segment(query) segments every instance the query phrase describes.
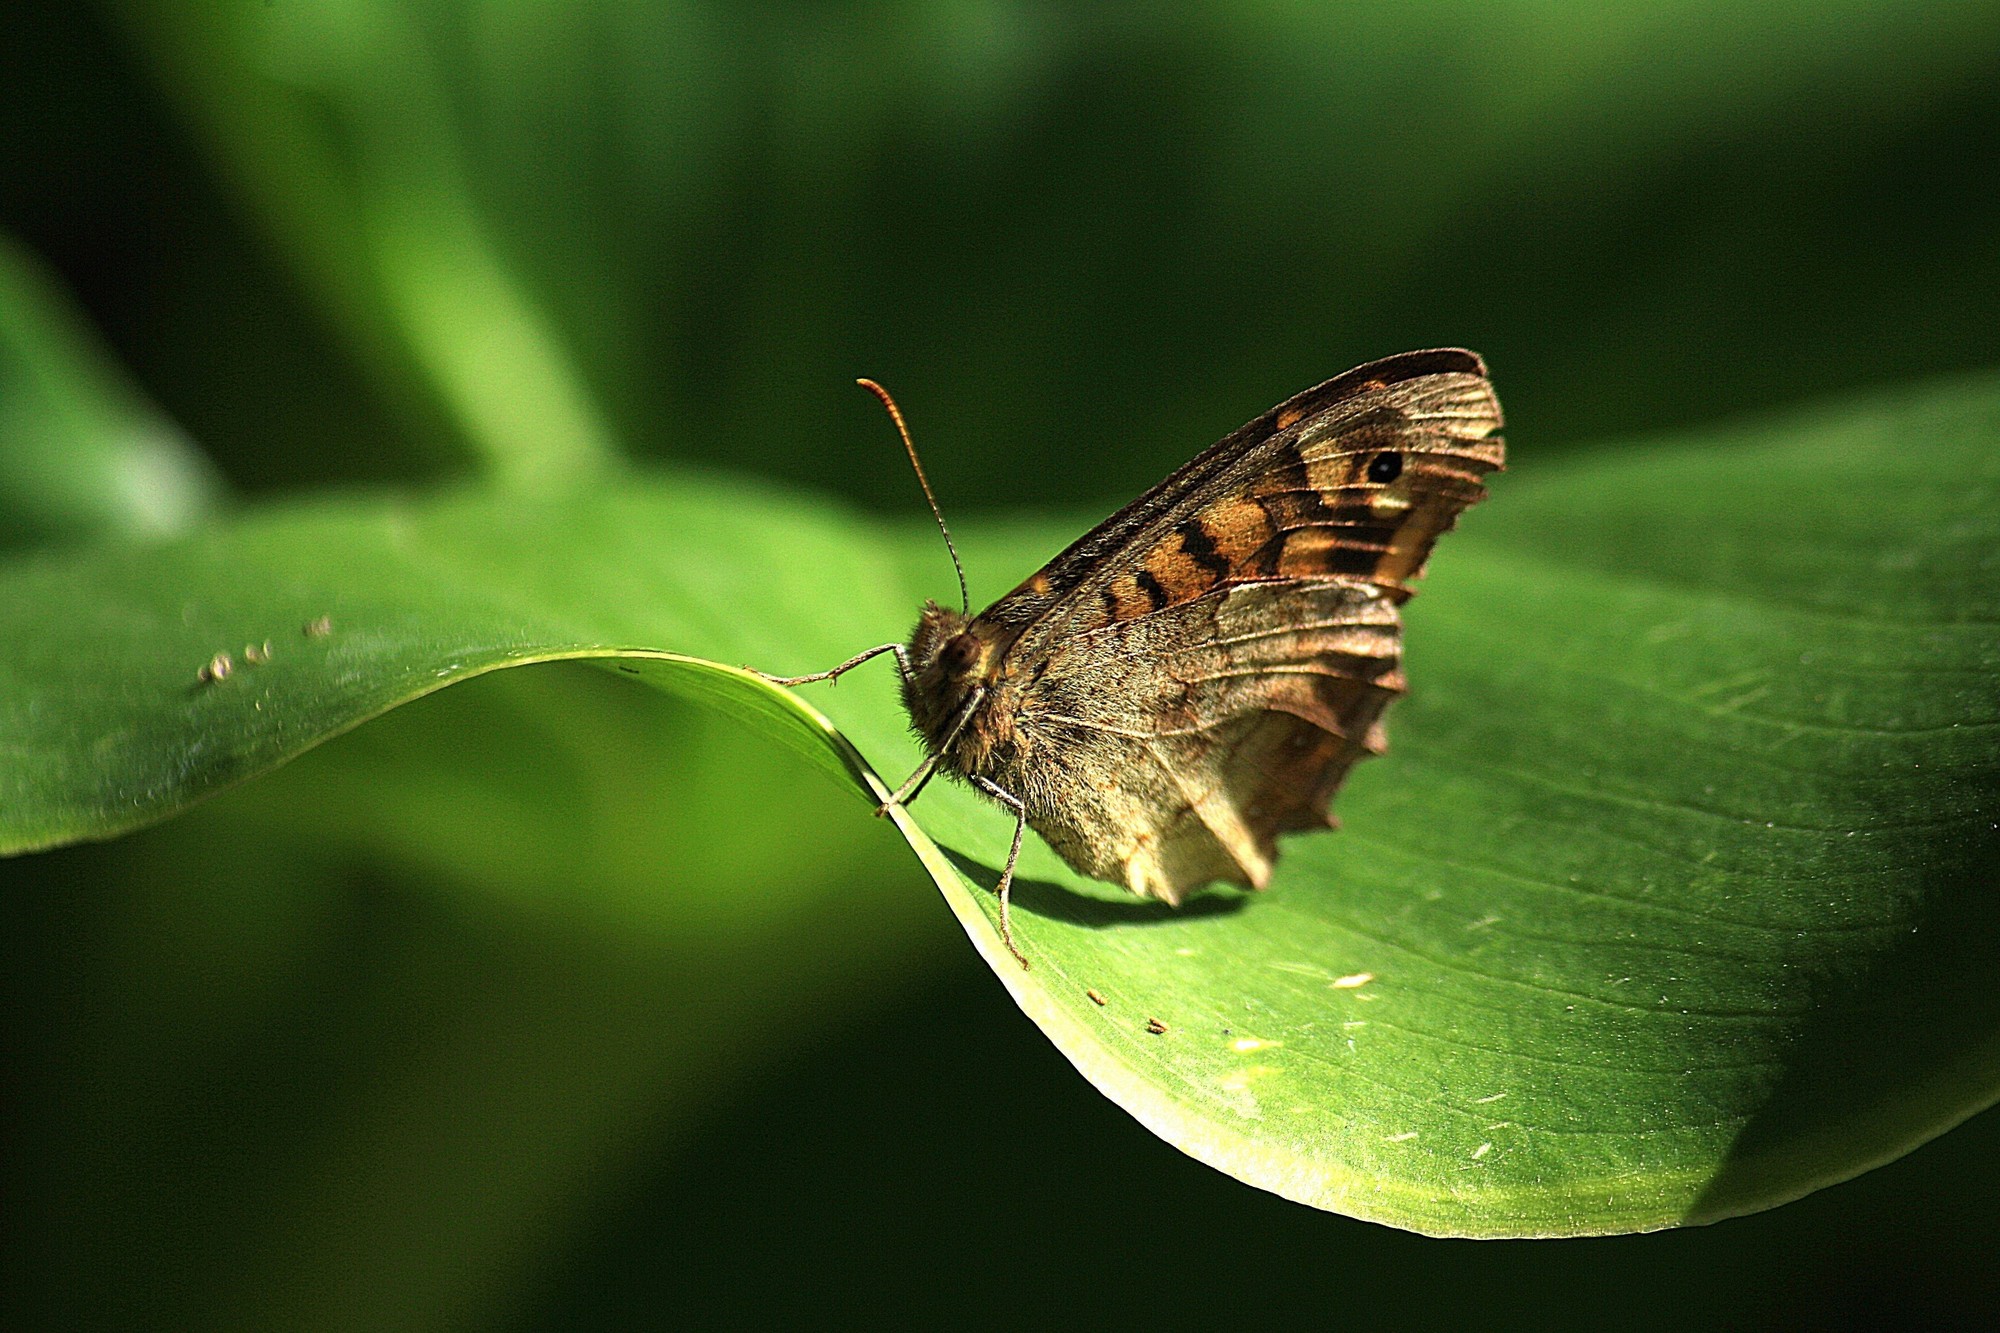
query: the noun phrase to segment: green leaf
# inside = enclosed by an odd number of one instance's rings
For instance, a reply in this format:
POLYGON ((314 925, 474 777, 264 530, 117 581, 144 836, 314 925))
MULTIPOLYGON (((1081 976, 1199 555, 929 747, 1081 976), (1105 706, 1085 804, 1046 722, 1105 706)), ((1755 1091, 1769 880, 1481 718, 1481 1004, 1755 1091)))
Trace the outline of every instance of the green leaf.
POLYGON ((213 507, 222 487, 206 459, 132 386, 106 354, 69 296, 28 252, 0 234, 0 548, 106 532, 160 534, 182 530, 213 507))
MULTIPOLYGON (((1093 1082, 1167 1140, 1207 1162, 1302 1202, 1425 1232, 1477 1236, 1590 1234, 1700 1222, 1771 1206, 1888 1160, 1992 1102, 2000 1088, 2000 1010, 1993 978, 2000 914, 2000 393, 1992 380, 1673 446, 1636 447, 1538 476, 1532 453, 1445 545, 1407 619, 1412 697, 1391 713, 1389 757, 1361 767, 1339 802, 1345 833, 1293 841, 1266 895, 1213 894, 1177 914, 1080 882, 1045 853, 1024 858, 1017 931, 1037 966, 1026 976, 976 934, 1014 996, 1093 1082)), ((991 884, 1007 825, 927 795, 919 816, 936 839, 973 854, 972 881, 991 884)), ((948 894, 970 924, 992 914, 986 895, 961 885, 948 894)))
POLYGON ((9 651, 0 669, 0 727, 10 761, 0 775, 0 850, 14 851, 115 834, 160 818, 407 700, 499 667, 562 659, 621 659, 622 669, 716 703, 710 676, 729 673, 740 683, 721 695, 737 718, 788 741, 845 775, 854 771, 844 743, 799 699, 732 668, 656 647, 681 644, 720 662, 773 659, 781 643, 823 658, 846 649, 846 624, 903 620, 892 564, 865 528, 804 500, 773 500, 753 488, 689 480, 543 503, 502 501, 470 492, 426 502, 374 499, 291 506, 166 547, 132 544, 86 553, 21 557, 6 568, 0 634, 9 651))
MULTIPOLYGON (((961 789, 937 783, 898 821, 1002 982, 1086 1076, 1165 1139, 1247 1181, 1317 1206, 1436 1234, 1542 1235, 1649 1229, 1767 1207, 1889 1159, 1995 1098, 2000 787, 2000 386, 1989 379, 1672 445, 1631 446, 1588 463, 1539 469, 1531 451, 1442 550, 1407 620, 1412 696, 1391 715, 1391 755, 1361 768, 1339 802, 1347 832, 1293 840, 1267 894, 1210 893, 1179 914, 1074 876, 1033 840, 1023 856, 1016 931, 1036 965, 1025 973, 998 948, 990 892, 1011 822, 961 789)), ((671 477, 540 505, 465 495, 418 503, 357 499, 279 511, 182 543, 20 559, 0 571, 2 833, 14 848, 110 834, 173 810, 406 699, 492 668, 558 657, 594 657, 725 709, 880 795, 859 753, 896 778, 915 759, 884 664, 812 694, 780 692, 726 664, 800 672, 894 636, 946 571, 918 525, 892 536, 792 497, 671 477), (216 651, 238 654, 225 680, 197 679, 216 651), (244 663, 240 646, 269 640, 268 662, 244 663)), ((982 597, 1010 585, 1075 529, 1027 523, 972 531, 964 545, 982 597)))

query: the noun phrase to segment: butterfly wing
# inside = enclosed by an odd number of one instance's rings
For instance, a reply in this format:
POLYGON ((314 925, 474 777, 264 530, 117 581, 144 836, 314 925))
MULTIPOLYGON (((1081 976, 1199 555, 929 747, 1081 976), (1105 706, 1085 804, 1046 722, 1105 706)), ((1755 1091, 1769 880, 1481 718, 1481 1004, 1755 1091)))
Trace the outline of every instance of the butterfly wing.
POLYGON ((1022 797, 1035 828, 1078 870, 1172 903, 1217 879, 1262 888, 1275 860, 1277 834, 1328 825, 1328 803, 1351 764, 1381 742, 1376 720, 1399 688, 1399 616, 1393 598, 1379 588, 1329 579, 1243 583, 1134 619, 1114 621, 1067 639, 1051 653, 1041 677, 1011 702, 1014 745, 996 753, 1024 761, 999 779, 1022 797))
POLYGON ((1354 761, 1383 747, 1379 716, 1401 688, 1399 607, 1441 533, 1485 493, 1480 478, 1504 463, 1499 406, 1477 358, 1464 351, 1415 352, 1362 367, 1297 396, 1237 431, 1073 545, 1034 578, 978 618, 1011 637, 993 699, 1013 724, 982 766, 1024 800, 1032 825, 1078 870, 1171 902, 1216 879, 1261 887, 1272 869, 1278 834, 1327 825, 1329 801, 1354 761))
POLYGON ((982 613, 978 620, 1013 633, 1023 651, 1099 623, 1128 619, 1203 595, 1223 583, 1283 577, 1341 577, 1377 583, 1405 598, 1439 534, 1485 493, 1480 479, 1504 465, 1500 407, 1479 357, 1466 350, 1410 352, 1358 367, 1287 400, 1231 434, 1072 544, 1037 574, 982 613), (1371 480, 1366 469, 1383 453, 1400 454, 1399 474, 1386 484, 1371 480))

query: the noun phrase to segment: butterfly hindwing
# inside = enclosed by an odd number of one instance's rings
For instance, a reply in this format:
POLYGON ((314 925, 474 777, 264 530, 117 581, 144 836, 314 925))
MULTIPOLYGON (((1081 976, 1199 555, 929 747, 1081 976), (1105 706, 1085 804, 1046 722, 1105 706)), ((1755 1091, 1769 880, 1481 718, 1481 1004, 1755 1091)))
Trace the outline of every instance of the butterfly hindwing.
POLYGON ((1034 826, 1080 871, 1173 903, 1212 880, 1262 888, 1275 860, 1277 834, 1328 825, 1328 803, 1348 767, 1379 743, 1378 718, 1399 688, 1399 612, 1382 589, 1342 582, 1294 580, 1235 585, 1162 611, 1070 638, 1052 653, 1040 682, 1009 700, 1016 740, 1001 756, 1024 800, 1034 826))

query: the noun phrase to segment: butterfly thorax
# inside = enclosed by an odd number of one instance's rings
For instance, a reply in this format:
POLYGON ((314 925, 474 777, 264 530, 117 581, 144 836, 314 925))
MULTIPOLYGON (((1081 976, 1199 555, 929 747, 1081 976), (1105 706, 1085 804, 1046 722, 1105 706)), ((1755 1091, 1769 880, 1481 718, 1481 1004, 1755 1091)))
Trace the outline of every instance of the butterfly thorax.
POLYGON ((928 601, 908 643, 909 677, 904 681, 901 694, 914 728, 950 770, 966 774, 977 772, 999 739, 993 728, 1004 721, 989 704, 1000 672, 1005 640, 1012 637, 1011 631, 928 601))

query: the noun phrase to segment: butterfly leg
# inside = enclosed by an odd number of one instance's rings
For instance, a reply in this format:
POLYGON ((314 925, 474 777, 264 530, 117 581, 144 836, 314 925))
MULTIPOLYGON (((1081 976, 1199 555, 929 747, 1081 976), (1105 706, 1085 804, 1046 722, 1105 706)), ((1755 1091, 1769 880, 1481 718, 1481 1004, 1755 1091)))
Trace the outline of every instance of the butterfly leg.
POLYGON ((1000 878, 997 890, 1000 908, 1000 930, 1003 943, 1025 970, 1030 967, 1029 959, 1014 942, 1011 926, 1011 888, 1025 828, 1025 807, 1019 798, 984 777, 974 776, 970 779, 974 786, 1012 810, 1016 817, 1016 825, 1009 853, 1000 878))
MULTIPOLYGON (((886 816, 890 806, 910 804, 935 774, 943 759, 976 712, 986 695, 983 687, 974 691, 961 707, 954 722, 943 738, 919 766, 904 782, 876 811, 878 817, 886 816)), ((1004 800, 1013 803, 1012 796, 1003 796, 1004 800)))
POLYGON ((794 686, 821 681, 831 681, 860 665, 886 652, 894 654, 900 677, 907 682, 912 674, 905 646, 899 643, 888 643, 865 651, 827 671, 792 677, 776 676, 752 669, 753 673, 773 684, 794 686))

